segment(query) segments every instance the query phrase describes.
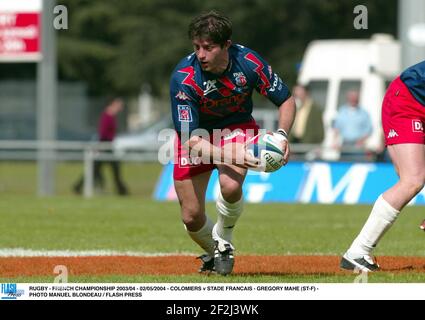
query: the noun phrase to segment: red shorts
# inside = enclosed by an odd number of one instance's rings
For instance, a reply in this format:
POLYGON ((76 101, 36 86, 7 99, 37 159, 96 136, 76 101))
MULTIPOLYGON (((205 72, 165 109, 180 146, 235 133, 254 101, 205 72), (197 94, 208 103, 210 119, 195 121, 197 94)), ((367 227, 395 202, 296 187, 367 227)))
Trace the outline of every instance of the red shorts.
MULTIPOLYGON (((212 163, 203 163, 199 157, 190 157, 188 150, 182 146, 178 135, 176 133, 175 148, 175 155, 174 170, 173 174, 174 180, 185 180, 205 172, 212 171, 216 166, 212 163)), ((229 143, 243 143, 245 142, 258 133, 259 127, 253 119, 251 122, 232 125, 225 128, 221 129, 221 134, 217 131, 218 135, 214 137, 214 134, 210 134, 210 143, 215 145, 221 147, 229 143)))
POLYGON ((382 123, 386 145, 409 143, 425 144, 424 124, 425 122, 425 106, 419 103, 412 95, 406 86, 398 76, 390 85, 384 97, 382 108, 382 123))

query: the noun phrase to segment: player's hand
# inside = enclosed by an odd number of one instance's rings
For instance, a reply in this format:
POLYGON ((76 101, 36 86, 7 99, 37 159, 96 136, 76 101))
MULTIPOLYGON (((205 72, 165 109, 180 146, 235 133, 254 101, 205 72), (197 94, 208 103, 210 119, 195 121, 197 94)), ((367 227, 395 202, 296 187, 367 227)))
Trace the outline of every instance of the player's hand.
POLYGON ((260 163, 259 159, 255 158, 251 153, 247 152, 245 144, 237 143, 229 143, 221 148, 221 153, 222 155, 220 163, 223 163, 236 166, 245 169, 254 168, 258 167, 260 163))
POLYGON ((252 155, 252 153, 247 151, 245 147, 244 160, 244 166, 246 169, 253 168, 257 168, 260 164, 260 160, 252 155))
POLYGON ((258 158, 254 157, 252 153, 247 151, 246 146, 246 144, 239 144, 237 145, 236 158, 234 164, 239 167, 245 169, 256 168, 260 165, 260 161, 258 158))
MULTIPOLYGON (((225 145, 223 149, 224 153, 228 155, 231 154, 231 159, 230 161, 225 162, 236 166, 244 169, 257 168, 260 164, 260 160, 252 155, 251 153, 246 151, 246 144, 236 143, 230 143, 225 145), (231 153, 229 152, 231 148, 231 153)), ((224 159, 229 158, 225 156, 224 159)))
POLYGON ((283 158, 283 165, 286 165, 288 163, 289 159, 290 151, 289 142, 286 140, 285 139, 282 143, 282 149, 281 149, 284 155, 283 158))
POLYGON ((275 136, 280 140, 282 145, 281 148, 283 155, 283 165, 285 165, 287 164, 289 160, 290 150, 287 133, 282 129, 279 129, 278 132, 274 133, 274 137, 275 136))

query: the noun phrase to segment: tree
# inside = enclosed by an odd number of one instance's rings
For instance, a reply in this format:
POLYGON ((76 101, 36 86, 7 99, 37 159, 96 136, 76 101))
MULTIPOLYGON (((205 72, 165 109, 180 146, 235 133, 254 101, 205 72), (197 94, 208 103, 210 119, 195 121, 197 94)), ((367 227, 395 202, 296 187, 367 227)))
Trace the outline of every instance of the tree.
POLYGON ((334 0, 321 1, 309 0, 238 0, 232 1, 160 0, 156 1, 144 0, 65 0, 61 2, 68 7, 69 16, 69 29, 58 33, 59 39, 59 69, 61 79, 87 81, 91 94, 106 94, 113 92, 124 94, 137 94, 144 83, 148 83, 152 87, 154 95, 167 95, 169 76, 179 60, 192 51, 186 32, 188 23, 192 17, 205 10, 216 9, 227 14, 234 23, 234 41, 243 44, 256 50, 267 59, 278 73, 283 75, 289 84, 294 84, 296 77, 296 65, 301 59, 307 45, 312 39, 327 38, 366 38, 377 32, 386 32, 394 35, 396 31, 396 0, 378 0, 362 2, 367 6, 369 15, 369 29, 360 31, 353 28, 353 9, 358 3, 353 0, 338 1, 334 0))

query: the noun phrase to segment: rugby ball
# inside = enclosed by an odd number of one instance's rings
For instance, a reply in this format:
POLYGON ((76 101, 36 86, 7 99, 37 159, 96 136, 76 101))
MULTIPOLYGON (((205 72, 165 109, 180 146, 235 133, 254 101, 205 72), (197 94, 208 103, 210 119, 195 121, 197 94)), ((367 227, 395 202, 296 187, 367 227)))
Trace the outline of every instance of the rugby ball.
POLYGON ((258 171, 263 172, 273 172, 281 168, 284 164, 284 155, 282 151, 282 141, 278 135, 271 132, 264 132, 266 133, 261 133, 255 136, 248 141, 246 147, 247 152, 251 152, 251 155, 259 159, 260 163, 259 167, 255 168, 250 168, 250 170, 258 171))

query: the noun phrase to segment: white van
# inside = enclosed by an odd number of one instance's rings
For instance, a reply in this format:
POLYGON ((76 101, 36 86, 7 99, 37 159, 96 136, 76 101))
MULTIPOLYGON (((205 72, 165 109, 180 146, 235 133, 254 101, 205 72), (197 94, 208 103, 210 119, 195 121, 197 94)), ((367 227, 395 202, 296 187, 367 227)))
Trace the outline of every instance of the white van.
MULTIPOLYGON (((360 91, 360 105, 370 113, 374 130, 366 143, 367 148, 374 151, 379 150, 383 143, 380 119, 380 114, 383 96, 388 85, 401 71, 401 46, 391 35, 381 34, 375 34, 369 39, 316 40, 309 44, 304 54, 298 79, 299 83, 309 86, 313 99, 324 108, 325 138, 323 144, 325 151, 332 143, 332 121, 335 117, 339 106, 344 104, 347 91, 354 89, 360 91)), ((326 154, 322 154, 323 159, 327 159, 326 154)))

